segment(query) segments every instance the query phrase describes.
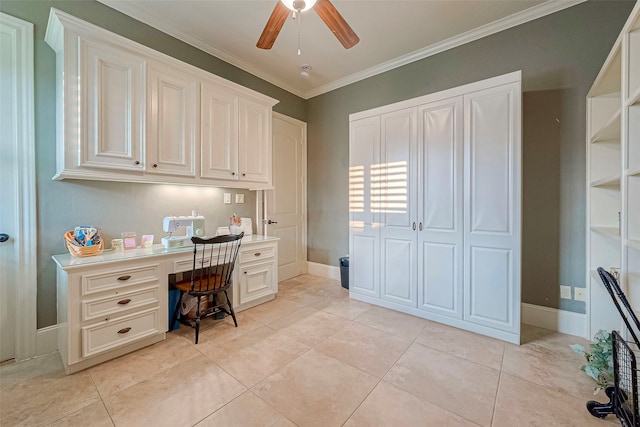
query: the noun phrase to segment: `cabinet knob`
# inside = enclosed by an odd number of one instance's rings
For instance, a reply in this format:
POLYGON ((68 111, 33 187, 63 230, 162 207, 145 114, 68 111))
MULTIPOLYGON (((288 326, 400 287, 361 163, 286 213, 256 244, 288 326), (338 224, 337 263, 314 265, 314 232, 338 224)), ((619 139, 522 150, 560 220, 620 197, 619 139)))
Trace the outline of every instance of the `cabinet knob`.
POLYGON ((125 334, 129 332, 132 328, 131 327, 128 327, 121 329, 116 333, 121 334, 125 334))
POLYGON ((245 175, 246 177, 246 173, 242 173, 243 178, 245 175))
POLYGON ((423 229, 423 225, 421 221, 419 224, 419 230, 422 231, 423 229))
POLYGON ((254 253, 254 257, 255 256, 257 257, 261 255, 261 252, 256 252, 258 253, 254 253))
POLYGON ((135 163, 135 165, 140 165, 140 161, 137 160, 133 163, 135 163))
POLYGON ((152 168, 156 168, 159 166, 156 164, 151 165, 154 167, 152 168))
POLYGON ((231 176, 235 176, 235 172, 230 173, 233 175, 231 176))
POLYGON ((130 279, 132 277, 129 275, 123 275, 125 276, 121 276, 116 279, 119 281, 126 281, 130 279))
POLYGON ((131 299, 125 299, 120 301, 116 304, 121 305, 126 305, 131 302, 131 299))
POLYGON ((415 232, 416 229, 416 222, 413 222, 412 227, 415 232))

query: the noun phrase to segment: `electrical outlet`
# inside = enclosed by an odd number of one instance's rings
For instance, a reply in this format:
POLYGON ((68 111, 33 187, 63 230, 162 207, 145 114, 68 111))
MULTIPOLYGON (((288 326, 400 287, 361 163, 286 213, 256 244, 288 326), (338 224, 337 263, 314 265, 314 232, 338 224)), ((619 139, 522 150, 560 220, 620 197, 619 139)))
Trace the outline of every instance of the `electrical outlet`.
POLYGON ((231 193, 224 193, 223 197, 224 203, 225 204, 231 204, 231 193))
POLYGON ((586 288, 575 288, 574 295, 574 299, 577 301, 581 301, 586 302, 586 288))
POLYGON ((244 194, 235 194, 235 203, 240 204, 241 204, 245 203, 244 198, 244 194))
POLYGON ((560 288, 560 297, 563 299, 572 299, 571 292, 571 287, 569 286, 561 285, 560 288))

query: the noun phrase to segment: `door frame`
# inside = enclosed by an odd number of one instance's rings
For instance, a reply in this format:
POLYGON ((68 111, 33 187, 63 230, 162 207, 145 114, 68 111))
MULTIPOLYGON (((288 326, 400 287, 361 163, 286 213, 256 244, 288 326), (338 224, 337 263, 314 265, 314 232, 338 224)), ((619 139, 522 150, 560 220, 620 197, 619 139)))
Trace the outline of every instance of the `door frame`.
POLYGON ((23 360, 37 355, 37 256, 36 185, 35 162, 34 87, 34 27, 31 23, 0 12, 0 27, 12 37, 16 50, 11 52, 14 66, 14 86, 16 90, 13 107, 14 115, 11 119, 16 125, 15 137, 11 140, 17 157, 17 170, 15 210, 17 225, 17 235, 21 237, 13 242, 17 254, 20 283, 16 285, 15 316, 15 361, 23 360))
MULTIPOLYGON (((307 274, 308 270, 307 221, 308 221, 307 214, 307 123, 274 111, 271 116, 290 123, 302 128, 302 178, 302 230, 301 243, 303 247, 303 274, 307 274)), ((256 203, 257 231, 258 234, 266 235, 266 230, 263 225, 263 221, 266 215, 267 208, 266 203, 265 190, 257 192, 256 203)), ((273 124, 272 126, 272 135, 273 133, 273 124)))

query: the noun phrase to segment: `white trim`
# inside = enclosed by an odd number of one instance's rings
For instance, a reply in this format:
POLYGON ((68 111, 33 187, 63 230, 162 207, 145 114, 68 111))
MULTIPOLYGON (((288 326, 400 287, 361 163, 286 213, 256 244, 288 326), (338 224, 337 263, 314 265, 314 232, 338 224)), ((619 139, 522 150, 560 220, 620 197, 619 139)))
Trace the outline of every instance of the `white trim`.
POLYGON ((17 169, 18 176, 16 192, 18 200, 16 208, 18 238, 14 242, 18 259, 18 273, 22 279, 16 287, 16 298, 15 303, 16 311, 15 360, 22 360, 35 356, 37 351, 36 340, 37 316, 37 260, 36 256, 37 246, 35 178, 34 80, 34 29, 33 24, 0 12, 0 25, 11 29, 17 51, 2 53, 15 55, 14 62, 16 66, 16 104, 13 109, 16 121, 17 169))
POLYGON ((340 271, 339 267, 307 261, 308 270, 308 274, 322 277, 334 280, 340 280, 340 271))
POLYGON ((180 30, 171 23, 155 18, 141 8, 134 6, 129 3, 116 0, 97 0, 100 2, 129 16, 212 55, 304 99, 308 99, 419 60, 525 23, 560 11, 584 2, 587 0, 550 0, 525 10, 466 32, 399 57, 343 78, 318 87, 309 91, 302 92, 276 77, 266 73, 260 68, 246 62, 227 52, 222 51, 207 43, 199 40, 180 30))
POLYGON ((61 326, 57 324, 48 327, 37 329, 37 355, 43 355, 58 350, 58 330, 61 326))
POLYGON ((563 310, 525 303, 522 303, 521 307, 522 323, 556 331, 567 334, 590 339, 588 332, 588 319, 586 314, 577 313, 563 310))

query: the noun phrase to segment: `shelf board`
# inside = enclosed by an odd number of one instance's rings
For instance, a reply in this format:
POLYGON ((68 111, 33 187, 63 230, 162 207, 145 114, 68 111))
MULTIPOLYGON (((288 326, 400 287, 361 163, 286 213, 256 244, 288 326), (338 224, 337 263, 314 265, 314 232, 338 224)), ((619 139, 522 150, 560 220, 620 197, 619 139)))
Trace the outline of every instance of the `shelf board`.
POLYGON ((593 143, 603 142, 608 141, 620 141, 621 135, 621 109, 618 109, 614 114, 604 125, 601 129, 592 136, 591 141, 593 143))
POLYGON ((629 169, 626 171, 626 175, 629 176, 640 176, 640 168, 636 169, 629 169))
POLYGON ((640 240, 630 239, 626 241, 627 246, 631 247, 635 249, 640 250, 640 240))
POLYGON ((619 232, 617 227, 591 227, 591 231, 598 234, 614 240, 620 240, 620 237, 619 232))
POLYGON ((616 175, 614 176, 610 176, 599 179, 591 182, 591 186, 594 187, 620 187, 621 176, 620 175, 616 175))

